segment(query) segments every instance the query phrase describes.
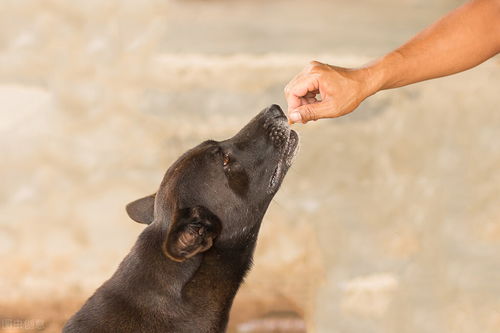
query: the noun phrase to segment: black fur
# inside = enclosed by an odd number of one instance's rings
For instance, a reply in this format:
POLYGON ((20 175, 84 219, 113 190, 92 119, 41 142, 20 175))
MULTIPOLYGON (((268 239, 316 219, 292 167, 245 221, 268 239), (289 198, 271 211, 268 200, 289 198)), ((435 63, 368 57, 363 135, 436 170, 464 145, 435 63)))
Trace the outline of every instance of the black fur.
POLYGON ((135 201, 126 207, 131 219, 148 225, 138 238, 137 242, 112 277, 101 286, 66 324, 63 332, 135 332, 216 333, 225 331, 233 298, 251 265, 253 253, 262 219, 272 198, 278 189, 289 167, 298 142, 297 134, 289 129, 284 115, 279 106, 274 105, 264 110, 231 139, 219 142, 207 141, 185 153, 168 169, 157 193, 135 201))

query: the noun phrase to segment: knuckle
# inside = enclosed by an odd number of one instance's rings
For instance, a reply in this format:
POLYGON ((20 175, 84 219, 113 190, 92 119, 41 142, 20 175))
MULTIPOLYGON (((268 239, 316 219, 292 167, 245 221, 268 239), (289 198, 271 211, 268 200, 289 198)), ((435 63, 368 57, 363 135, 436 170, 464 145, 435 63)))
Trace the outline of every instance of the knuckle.
POLYGON ((318 61, 314 60, 309 63, 311 69, 315 69, 316 70, 322 68, 323 68, 324 64, 318 61))
POLYGON ((310 72, 315 70, 318 66, 320 64, 316 61, 310 61, 308 67, 308 69, 310 72))
POLYGON ((312 120, 316 120, 316 114, 314 110, 309 106, 305 106, 304 109, 304 117, 306 121, 312 120))

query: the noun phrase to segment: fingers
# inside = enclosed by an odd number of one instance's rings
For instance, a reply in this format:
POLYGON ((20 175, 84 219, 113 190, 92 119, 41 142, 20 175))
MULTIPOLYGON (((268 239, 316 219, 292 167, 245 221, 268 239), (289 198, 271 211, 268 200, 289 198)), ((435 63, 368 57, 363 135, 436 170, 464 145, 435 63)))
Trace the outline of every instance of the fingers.
MULTIPOLYGON (((285 96, 288 106, 288 114, 291 115, 294 110, 301 108, 304 110, 309 110, 309 105, 319 103, 315 96, 320 93, 319 73, 314 69, 324 65, 313 60, 306 68, 294 78, 290 82, 285 88, 285 96)), ((292 123, 302 121, 301 114, 300 112, 294 115, 295 118, 290 118, 288 122, 292 123)), ((302 122, 308 122, 309 116, 305 115, 306 119, 302 122)), ((307 111, 303 111, 311 116, 314 114, 307 111)))
POLYGON ((295 78, 286 86, 285 91, 285 96, 288 106, 288 110, 289 112, 301 106, 305 103, 310 103, 315 101, 315 97, 319 90, 319 83, 318 79, 316 75, 310 75, 306 76, 300 75, 295 78))
POLYGON ((289 114, 290 110, 293 110, 301 106, 302 106, 303 101, 300 97, 293 95, 286 95, 286 99, 288 106, 288 112, 289 114))
POLYGON ((285 94, 288 105, 289 122, 291 124, 300 122, 305 123, 311 120, 317 120, 319 117, 318 111, 325 106, 316 99, 316 95, 320 92, 319 85, 319 75, 309 74, 306 76, 297 76, 285 89, 285 94))
POLYGON ((370 95, 370 91, 366 89, 366 83, 371 78, 367 77, 368 72, 364 71, 363 68, 359 69, 346 68, 328 65, 313 61, 286 86, 285 91, 285 95, 288 105, 289 122, 292 124, 300 122, 304 123, 322 118, 335 118, 349 113, 356 109, 363 100, 370 95), (321 94, 320 98, 316 98, 317 94, 321 94))
POLYGON ((303 97, 309 95, 308 97, 316 96, 316 93, 319 92, 319 81, 317 75, 308 75, 310 76, 305 76, 298 78, 286 87, 289 88, 285 92, 288 96, 303 97))
POLYGON ((330 106, 326 104, 328 103, 323 101, 324 102, 318 102, 306 104, 299 107, 293 110, 289 115, 289 120, 291 124, 300 122, 305 124, 309 121, 319 119, 324 117, 324 111, 330 109, 330 106))

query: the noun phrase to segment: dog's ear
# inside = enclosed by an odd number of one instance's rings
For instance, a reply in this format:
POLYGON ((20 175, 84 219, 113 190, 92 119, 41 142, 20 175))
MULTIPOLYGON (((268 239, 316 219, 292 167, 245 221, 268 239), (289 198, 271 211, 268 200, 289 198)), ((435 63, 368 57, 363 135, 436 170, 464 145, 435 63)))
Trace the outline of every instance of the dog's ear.
POLYGON ((153 221, 154 217, 154 205, 156 193, 143 198, 141 198, 130 203, 126 206, 126 210, 130 218, 135 221, 141 223, 145 224, 149 224, 153 221))
POLYGON ((216 237, 220 234, 222 226, 220 220, 207 208, 201 206, 179 209, 175 215, 162 248, 165 255, 174 261, 181 262, 209 249, 213 244, 216 237))

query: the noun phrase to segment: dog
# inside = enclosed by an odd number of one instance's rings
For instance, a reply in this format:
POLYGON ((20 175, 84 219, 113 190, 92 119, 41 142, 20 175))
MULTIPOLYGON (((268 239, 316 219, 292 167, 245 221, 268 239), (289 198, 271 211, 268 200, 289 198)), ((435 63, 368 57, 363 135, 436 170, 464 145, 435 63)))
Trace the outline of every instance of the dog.
POLYGON ((232 303, 238 289, 252 264, 252 258, 262 220, 271 200, 279 188, 297 151, 299 139, 297 133, 289 128, 286 116, 278 105, 271 105, 256 116, 232 138, 220 142, 208 140, 186 152, 168 169, 156 193, 134 201, 126 206, 127 213, 134 221, 148 225, 140 235, 131 251, 121 263, 113 276, 100 287, 65 325, 63 332, 135 332, 215 333, 225 332, 232 303))

